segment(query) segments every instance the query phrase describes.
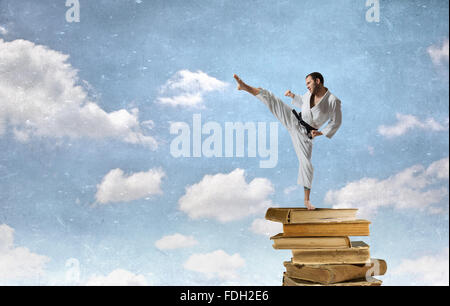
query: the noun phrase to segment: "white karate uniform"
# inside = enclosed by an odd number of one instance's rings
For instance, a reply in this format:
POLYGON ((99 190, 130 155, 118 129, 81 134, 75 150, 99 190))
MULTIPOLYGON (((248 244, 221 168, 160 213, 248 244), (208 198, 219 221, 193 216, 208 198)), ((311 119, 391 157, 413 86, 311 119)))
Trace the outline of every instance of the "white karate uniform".
MULTIPOLYGON (((306 128, 300 124, 298 120, 293 113, 291 108, 270 92, 262 88, 256 97, 263 102, 281 123, 286 127, 290 134, 299 163, 298 180, 298 184, 311 189, 313 177, 313 168, 311 161, 313 141, 308 137, 306 128)), ((295 95, 292 104, 301 108, 302 118, 304 121, 314 128, 319 129, 325 122, 329 121, 327 125, 321 132, 329 138, 332 138, 341 125, 342 120, 341 105, 341 101, 328 91, 317 104, 311 110, 310 105, 311 94, 308 92, 304 95, 295 95)))

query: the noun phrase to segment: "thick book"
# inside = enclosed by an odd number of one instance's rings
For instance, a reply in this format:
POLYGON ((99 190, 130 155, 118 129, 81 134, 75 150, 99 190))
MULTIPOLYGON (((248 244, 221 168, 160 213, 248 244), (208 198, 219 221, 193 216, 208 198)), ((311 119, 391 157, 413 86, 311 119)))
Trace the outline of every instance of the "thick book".
POLYGON ((343 221, 347 221, 356 220, 356 214, 359 209, 337 209, 317 208, 313 210, 308 210, 305 208, 269 208, 266 213, 265 218, 268 220, 285 224, 307 223, 314 222, 324 222, 343 221))
POLYGON ((293 249, 292 252, 293 256, 291 261, 295 264, 313 265, 314 264, 363 264, 370 263, 370 257, 369 246, 362 241, 351 241, 351 248, 343 249, 293 249))
POLYGON ((381 286, 382 282, 382 281, 372 277, 343 282, 330 284, 323 284, 305 281, 287 276, 285 272, 283 275, 283 286, 381 286))
POLYGON ((356 265, 352 264, 330 265, 302 265, 294 264, 291 262, 283 262, 286 269, 286 274, 288 277, 306 281, 324 284, 331 284, 365 278, 365 277, 383 275, 387 272, 387 265, 385 261, 381 259, 371 259, 369 263, 356 265))
POLYGON ((350 248, 351 246, 349 237, 287 237, 282 234, 284 233, 280 233, 272 237, 269 239, 273 240, 273 249, 302 249, 309 248, 307 249, 330 248, 350 248))
POLYGON ((370 232, 369 229, 370 221, 364 220, 354 220, 352 221, 340 221, 321 223, 323 222, 315 223, 287 224, 283 224, 283 235, 287 237, 288 236, 296 237, 313 236, 369 236, 370 232))

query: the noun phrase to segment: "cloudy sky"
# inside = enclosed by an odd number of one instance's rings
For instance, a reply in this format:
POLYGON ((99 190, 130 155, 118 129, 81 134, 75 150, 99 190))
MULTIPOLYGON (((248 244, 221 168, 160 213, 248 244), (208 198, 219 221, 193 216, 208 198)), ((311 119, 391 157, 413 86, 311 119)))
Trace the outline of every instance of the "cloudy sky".
POLYGON ((281 232, 281 225, 264 221, 265 210, 271 206, 294 207, 303 205, 303 190, 296 185, 298 163, 289 135, 273 116, 258 99, 236 90, 232 75, 237 72, 247 83, 268 89, 290 103, 282 94, 288 89, 296 93, 305 93, 304 76, 313 71, 322 71, 328 89, 342 100, 343 125, 331 140, 321 136, 314 141, 313 158, 315 173, 311 202, 318 207, 357 207, 360 217, 371 220, 371 236, 362 238, 371 246, 372 257, 387 260, 388 273, 381 278, 385 285, 436 285, 449 283, 449 107, 449 64, 448 1, 379 1, 379 12, 364 1, 282 1, 275 4, 264 1, 174 1, 127 0, 67 1, 0 0, 0 284, 63 285, 223 285, 281 285, 283 261, 291 259, 290 251, 274 251, 268 236, 281 232), (250 137, 245 138, 243 155, 226 148, 226 125, 243 123, 254 125, 266 146, 250 149, 250 137), (272 167, 261 165, 271 157, 272 167))

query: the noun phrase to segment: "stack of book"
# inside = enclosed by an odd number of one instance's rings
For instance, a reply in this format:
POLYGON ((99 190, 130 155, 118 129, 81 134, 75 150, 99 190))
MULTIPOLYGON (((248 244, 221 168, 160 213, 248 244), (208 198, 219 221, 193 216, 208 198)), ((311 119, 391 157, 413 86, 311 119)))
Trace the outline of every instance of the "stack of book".
POLYGON ((357 209, 322 209, 308 210, 304 208, 269 208, 265 216, 267 220, 283 223, 283 232, 272 237, 274 249, 292 250, 292 259, 284 263, 286 270, 283 276, 283 286, 379 286, 382 282, 372 276, 382 275, 386 272, 387 266, 384 260, 370 258, 369 245, 361 241, 350 241, 349 236, 369 236, 369 221, 356 218, 357 209))

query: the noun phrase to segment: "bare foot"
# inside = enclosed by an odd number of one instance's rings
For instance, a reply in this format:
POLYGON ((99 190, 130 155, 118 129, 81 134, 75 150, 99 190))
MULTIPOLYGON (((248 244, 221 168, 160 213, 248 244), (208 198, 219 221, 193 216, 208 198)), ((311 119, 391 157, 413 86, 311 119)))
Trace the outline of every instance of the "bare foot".
POLYGON ((233 76, 237 82, 238 83, 237 88, 239 90, 245 90, 243 89, 247 86, 246 85, 235 73, 234 76, 233 76))
POLYGON ((305 200, 304 203, 308 210, 314 210, 315 208, 311 203, 310 201, 305 200))

